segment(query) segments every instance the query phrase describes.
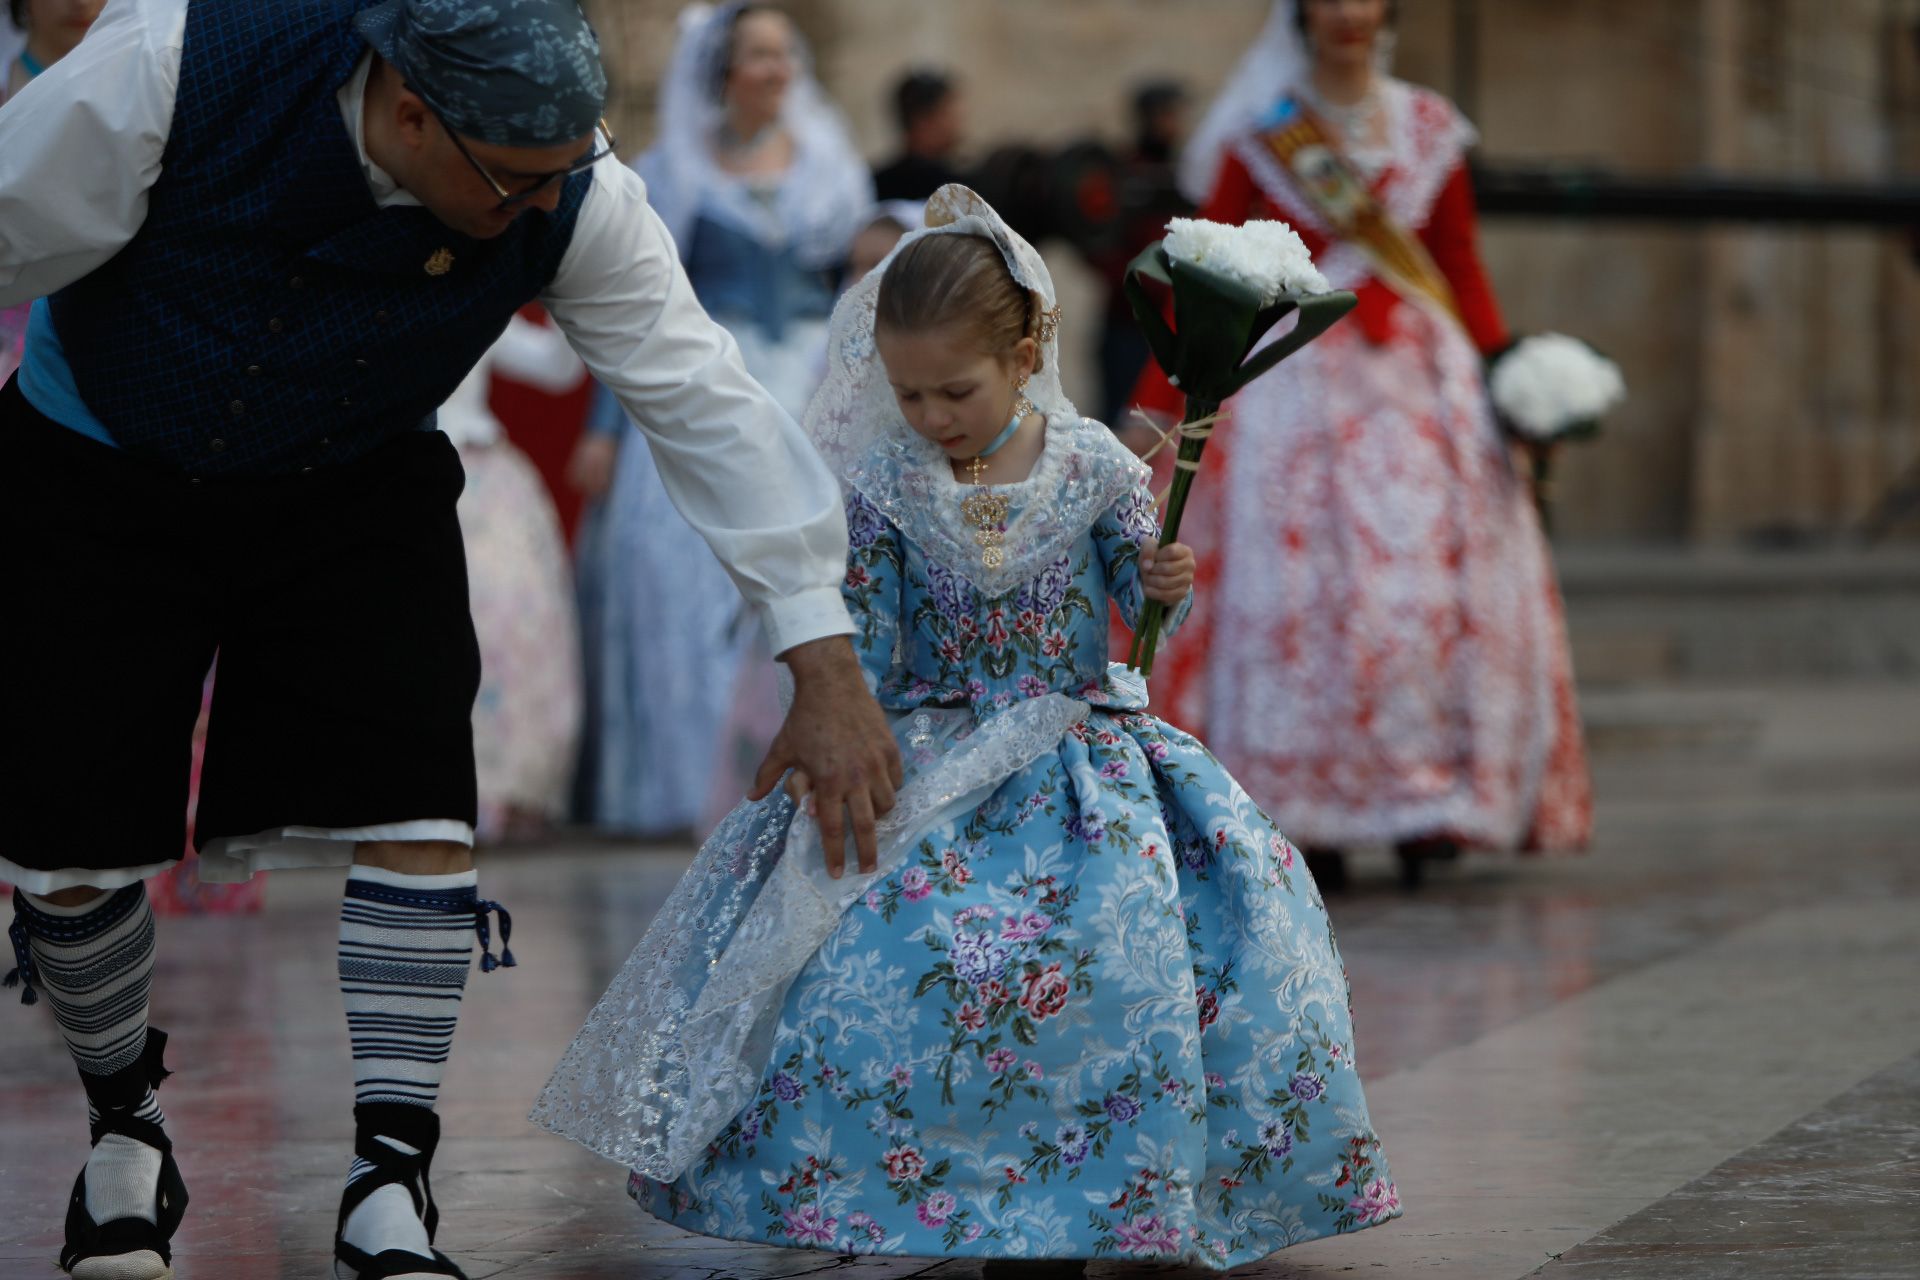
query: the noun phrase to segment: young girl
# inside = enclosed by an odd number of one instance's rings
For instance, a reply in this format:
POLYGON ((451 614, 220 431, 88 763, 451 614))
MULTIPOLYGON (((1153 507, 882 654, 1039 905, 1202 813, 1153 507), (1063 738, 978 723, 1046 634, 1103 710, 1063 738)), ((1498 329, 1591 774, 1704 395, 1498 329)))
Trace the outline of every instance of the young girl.
POLYGON ((810 433, 844 478, 852 548, 844 591, 873 690, 895 719, 907 777, 880 829, 878 870, 863 875, 843 850, 823 850, 798 777, 768 800, 738 808, 706 846, 564 1060, 535 1111, 537 1121, 632 1167, 631 1194, 659 1217, 706 1235, 846 1252, 1060 1259, 1112 1256, 1234 1267, 1306 1239, 1384 1222, 1400 1208, 1356 1075, 1345 980, 1325 911, 1297 853, 1200 744, 1147 714, 1141 681, 1107 661, 1108 600, 1134 616, 1146 598, 1183 603, 1194 567, 1185 547, 1160 547, 1146 471, 1100 424, 1078 417, 1060 389, 1053 284, 1037 254, 972 193, 949 186, 930 205, 927 222, 836 309, 830 377, 807 416, 810 433))

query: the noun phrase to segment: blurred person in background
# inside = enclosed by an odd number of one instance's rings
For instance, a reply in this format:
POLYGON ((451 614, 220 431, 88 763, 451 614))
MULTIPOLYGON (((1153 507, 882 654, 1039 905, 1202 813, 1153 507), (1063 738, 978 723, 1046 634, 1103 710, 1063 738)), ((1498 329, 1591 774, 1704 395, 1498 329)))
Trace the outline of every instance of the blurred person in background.
POLYGON ((922 225, 926 208, 923 202, 897 200, 881 202, 871 211, 851 247, 843 278, 842 291, 855 285, 873 270, 878 268, 906 234, 922 225))
MULTIPOLYGON (((797 420, 816 385, 836 276, 873 201, 870 176, 842 119, 813 78, 808 52, 788 16, 770 5, 736 3, 685 9, 661 101, 659 138, 635 166, 678 248, 699 303, 735 338, 749 372, 797 420)), ((719 762, 719 733, 753 637, 739 594, 716 558, 670 503, 649 450, 625 447, 625 417, 610 396, 602 396, 571 469, 582 490, 605 495, 583 524, 579 549, 580 605, 588 700, 576 799, 582 818, 602 827, 647 837, 686 832, 700 822, 719 762)))
POLYGON ((0 59, 4 59, 4 72, 0 74, 0 104, 18 93, 25 85, 76 47, 99 15, 105 0, 7 0, 7 24, 0 31, 0 59))
POLYGON ((873 173, 877 200, 924 202, 943 186, 962 180, 955 166, 965 135, 964 98, 954 78, 941 71, 922 69, 910 72, 899 81, 893 92, 894 115, 902 137, 903 153, 873 173))
MULTIPOLYGON (((1157 674, 1156 699, 1182 727, 1203 735, 1251 794, 1312 857, 1316 879, 1338 887, 1347 845, 1392 842, 1408 882, 1463 847, 1581 850, 1591 833, 1591 794, 1558 585, 1526 482, 1516 470, 1483 389, 1482 358, 1508 339, 1482 267, 1465 155, 1476 134, 1448 100, 1386 74, 1395 16, 1392 0, 1279 0, 1262 34, 1202 123, 1181 162, 1182 184, 1210 221, 1282 220, 1296 227, 1335 287, 1355 290, 1361 301, 1353 316, 1231 402, 1204 464, 1218 485, 1181 530, 1201 556, 1201 607, 1157 674)), ((1151 368, 1139 396, 1148 409, 1176 414, 1182 398, 1151 368)))
POLYGON ((1177 170, 1178 151, 1188 129, 1190 101, 1184 86, 1172 81, 1151 81, 1136 87, 1131 100, 1133 135, 1130 148, 1119 157, 1116 186, 1123 227, 1110 249, 1095 263, 1109 292, 1100 348, 1103 419, 1137 449, 1153 442, 1153 433, 1143 427, 1130 427, 1126 421, 1133 389, 1151 354, 1123 288, 1127 266, 1143 250, 1163 236, 1169 218, 1191 215, 1193 204, 1180 192, 1177 170))
POLYGON ((510 440, 488 402, 495 374, 557 396, 571 390, 585 378, 585 366, 558 328, 516 316, 437 414, 437 425, 458 448, 466 481, 456 506, 466 552, 470 605, 481 656, 481 680, 473 711, 478 798, 477 840, 534 837, 566 814, 581 717, 579 645, 571 571, 558 514, 537 469, 510 440))
MULTIPOLYGON (((755 636, 735 682, 732 700, 718 734, 717 761, 706 803, 695 833, 703 837, 715 829, 738 802, 740 796, 751 791, 758 767, 782 722, 783 712, 778 666, 763 638, 755 636)), ((907 232, 923 224, 925 205, 912 202, 890 202, 875 206, 852 243, 842 279, 842 292, 852 287, 881 264, 907 232)), ((827 351, 824 345, 816 354, 816 381, 824 381, 827 373, 827 351)))

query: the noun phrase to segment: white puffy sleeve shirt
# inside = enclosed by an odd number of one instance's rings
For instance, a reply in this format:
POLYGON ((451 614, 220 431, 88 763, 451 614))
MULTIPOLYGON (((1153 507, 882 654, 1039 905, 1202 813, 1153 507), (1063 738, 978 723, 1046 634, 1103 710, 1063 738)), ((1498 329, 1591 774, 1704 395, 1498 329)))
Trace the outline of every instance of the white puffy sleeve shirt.
MULTIPOLYGON (((678 510, 703 537, 761 617, 776 654, 815 639, 853 631, 839 592, 848 540, 837 483, 796 424, 747 373, 731 335, 709 318, 696 300, 669 234, 648 204, 640 178, 611 157, 596 167, 567 252, 541 300, 590 370, 617 396, 653 450, 664 486, 678 510)), ((0 108, 0 308, 50 293, 102 266, 132 238, 145 218, 149 190, 159 175, 177 92, 187 0, 111 0, 80 46, 0 108)), ((344 126, 357 141, 370 188, 382 205, 418 203, 366 157, 359 113, 370 56, 340 95, 344 126)))

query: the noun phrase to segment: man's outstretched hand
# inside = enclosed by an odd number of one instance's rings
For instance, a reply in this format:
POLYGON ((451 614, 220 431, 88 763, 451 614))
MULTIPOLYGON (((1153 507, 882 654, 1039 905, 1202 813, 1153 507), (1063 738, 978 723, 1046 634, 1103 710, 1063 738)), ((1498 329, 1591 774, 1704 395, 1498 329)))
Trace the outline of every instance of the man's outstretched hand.
POLYGON ((797 646, 782 655, 795 679, 795 697, 786 719, 757 773, 750 799, 759 800, 769 794, 787 769, 795 771, 788 788, 797 799, 810 795, 821 832, 829 874, 837 880, 845 873, 845 838, 850 824, 862 873, 877 871, 876 817, 890 811, 903 778, 900 756, 884 714, 868 690, 848 639, 832 637, 797 646))

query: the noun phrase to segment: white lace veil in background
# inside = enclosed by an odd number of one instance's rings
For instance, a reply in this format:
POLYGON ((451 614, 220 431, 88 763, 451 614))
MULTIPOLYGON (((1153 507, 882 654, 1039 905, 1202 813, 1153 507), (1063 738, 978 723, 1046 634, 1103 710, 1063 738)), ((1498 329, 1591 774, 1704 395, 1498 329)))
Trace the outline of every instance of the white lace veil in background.
POLYGON ((1257 124, 1287 90, 1304 79, 1310 68, 1307 50, 1295 24, 1299 0, 1275 0, 1261 32, 1242 58, 1183 148, 1179 163, 1179 179, 1182 192, 1197 205, 1204 204, 1214 189, 1228 144, 1257 124))
MULTIPOLYGON (((1258 125, 1285 93, 1305 83, 1311 68, 1310 53, 1296 23, 1300 0, 1275 0, 1260 34, 1242 58, 1185 145, 1179 161, 1179 181, 1182 192, 1197 205, 1203 205, 1211 195, 1221 169, 1225 151, 1232 142, 1258 125)), ((1380 33, 1376 57, 1378 68, 1383 74, 1391 68, 1395 39, 1391 28, 1380 33)))
POLYGON ((769 246, 791 246, 802 269, 819 270, 838 266, 873 199, 871 174, 854 145, 844 119, 817 83, 805 42, 795 31, 795 74, 784 99, 781 122, 795 143, 794 161, 771 202, 757 197, 747 181, 721 170, 713 155, 725 118, 721 89, 728 46, 742 3, 698 4, 687 6, 679 16, 677 41, 660 96, 657 141, 634 165, 648 187, 649 201, 684 251, 697 217, 703 213, 769 246))

